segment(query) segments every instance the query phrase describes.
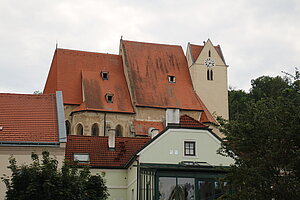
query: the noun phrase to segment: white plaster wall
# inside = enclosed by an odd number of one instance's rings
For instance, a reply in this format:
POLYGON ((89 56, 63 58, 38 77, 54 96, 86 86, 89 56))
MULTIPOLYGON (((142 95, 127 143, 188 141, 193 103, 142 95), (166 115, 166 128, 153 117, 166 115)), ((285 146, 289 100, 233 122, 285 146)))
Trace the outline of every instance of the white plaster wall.
POLYGON ((172 164, 177 164, 182 161, 206 162, 214 166, 228 166, 234 162, 231 158, 220 156, 222 155, 217 154, 217 151, 220 147, 220 141, 215 138, 210 132, 206 130, 182 129, 170 129, 162 135, 147 147, 139 153, 140 157, 140 163, 149 163, 172 164), (196 141, 196 156, 184 156, 184 141, 196 141))
POLYGON ((90 170, 92 174, 97 174, 104 175, 103 177, 104 179, 110 195, 108 199, 109 200, 127 200, 127 182, 128 184, 127 178, 128 178, 126 169, 92 169, 90 170))
MULTIPOLYGON (((1 146, 0 149, 0 174, 1 178, 4 174, 8 176, 11 176, 11 172, 7 167, 9 164, 9 159, 12 155, 15 159, 16 157, 17 165, 19 166, 23 164, 31 164, 32 162, 31 157, 31 153, 34 152, 38 154, 39 155, 41 155, 43 151, 47 150, 50 154, 50 156, 56 158, 59 162, 59 167, 61 167, 65 156, 65 148, 57 147, 11 147, 1 146)), ((4 199, 6 191, 6 187, 4 183, 0 180, 0 199, 4 199)))

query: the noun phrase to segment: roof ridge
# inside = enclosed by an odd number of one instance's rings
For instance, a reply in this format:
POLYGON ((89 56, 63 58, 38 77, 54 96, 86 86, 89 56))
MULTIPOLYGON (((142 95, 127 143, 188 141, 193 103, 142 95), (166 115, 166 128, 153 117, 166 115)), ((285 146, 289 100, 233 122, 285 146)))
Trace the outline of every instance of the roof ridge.
POLYGON ((185 115, 180 116, 180 126, 183 127, 195 127, 195 125, 197 125, 201 127, 208 127, 208 126, 197 120, 190 116, 186 114, 183 114, 185 115), (189 121, 187 124, 188 119, 189 121), (195 124, 190 124, 193 123, 195 124))
POLYGON ((174 47, 178 47, 182 48, 182 46, 178 44, 179 45, 171 44, 165 44, 161 43, 147 42, 132 41, 130 40, 122 40, 123 42, 136 43, 144 44, 155 45, 170 46, 174 47))
POLYGON ((92 51, 79 50, 73 49, 57 48, 56 51, 61 51, 74 52, 83 53, 98 54, 109 55, 116 56, 120 57, 122 55, 109 53, 104 53, 92 51))
POLYGON ((0 96, 36 96, 34 97, 41 96, 55 96, 55 94, 54 93, 46 94, 29 94, 15 93, 0 93, 0 96))

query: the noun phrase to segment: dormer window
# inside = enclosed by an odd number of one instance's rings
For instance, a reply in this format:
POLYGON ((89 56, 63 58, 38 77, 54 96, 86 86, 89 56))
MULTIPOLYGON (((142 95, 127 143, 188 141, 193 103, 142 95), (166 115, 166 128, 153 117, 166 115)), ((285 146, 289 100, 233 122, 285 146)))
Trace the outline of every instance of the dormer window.
POLYGON ((169 74, 168 79, 169 83, 176 83, 176 77, 174 76, 170 76, 169 74))
POLYGON ((113 103, 113 94, 108 94, 108 93, 105 95, 107 103, 113 103))
POLYGON ((74 161, 76 161, 81 163, 85 163, 90 161, 90 158, 88 153, 74 153, 74 161))
POLYGON ((4 130, 3 129, 3 126, 0 126, 0 131, 4 130))
POLYGON ((103 80, 108 80, 108 72, 101 72, 101 76, 103 80))

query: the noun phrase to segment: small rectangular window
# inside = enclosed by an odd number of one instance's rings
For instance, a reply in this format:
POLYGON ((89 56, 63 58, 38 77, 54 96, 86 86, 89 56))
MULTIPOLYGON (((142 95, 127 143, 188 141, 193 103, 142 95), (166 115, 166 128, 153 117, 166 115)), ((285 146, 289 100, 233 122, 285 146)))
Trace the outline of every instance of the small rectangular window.
POLYGON ((107 94, 105 95, 107 103, 113 103, 113 94, 107 94))
POLYGON ((74 161, 83 162, 89 162, 90 161, 89 154, 87 153, 74 153, 74 161))
POLYGON ((174 76, 168 76, 168 79, 169 83, 176 83, 176 77, 174 76))
POLYGON ((195 142, 185 141, 184 144, 184 155, 187 156, 194 156, 196 155, 195 152, 196 145, 195 147, 195 142))
POLYGON ((101 72, 101 76, 103 80, 108 80, 108 72, 101 72))

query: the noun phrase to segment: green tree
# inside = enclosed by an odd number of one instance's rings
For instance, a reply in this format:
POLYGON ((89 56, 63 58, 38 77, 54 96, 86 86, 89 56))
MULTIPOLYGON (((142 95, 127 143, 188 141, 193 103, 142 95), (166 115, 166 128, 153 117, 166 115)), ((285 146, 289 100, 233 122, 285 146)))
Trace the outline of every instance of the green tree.
POLYGON ((242 90, 238 90, 230 89, 228 92, 229 110, 229 119, 233 119, 234 120, 239 118, 239 115, 243 114, 245 112, 246 106, 250 99, 248 94, 246 92, 242 90))
POLYGON ((235 163, 230 169, 224 180, 228 182, 227 186, 228 190, 227 199, 241 199, 245 200, 262 199, 278 199, 283 200, 300 199, 300 98, 300 94, 295 85, 296 80, 291 81, 285 78, 277 77, 273 78, 264 76, 252 81, 252 88, 248 94, 248 99, 243 102, 244 107, 243 112, 239 113, 236 119, 228 121, 220 120, 221 126, 221 131, 227 136, 225 141, 222 143, 222 147, 219 151, 222 155, 232 157, 235 161, 235 163))
POLYGON ((100 175, 91 175, 91 174, 88 168, 79 169, 77 165, 64 163, 60 171, 58 168, 58 161, 50 157, 48 152, 42 152, 42 159, 40 162, 38 155, 33 152, 31 156, 33 163, 28 165, 17 166, 16 159, 12 157, 9 159, 10 164, 8 167, 12 173, 11 177, 2 177, 2 179, 6 185, 7 189, 6 196, 7 200, 51 200, 55 199, 74 200, 105 200, 108 196, 107 188, 105 185, 104 181, 100 175))

